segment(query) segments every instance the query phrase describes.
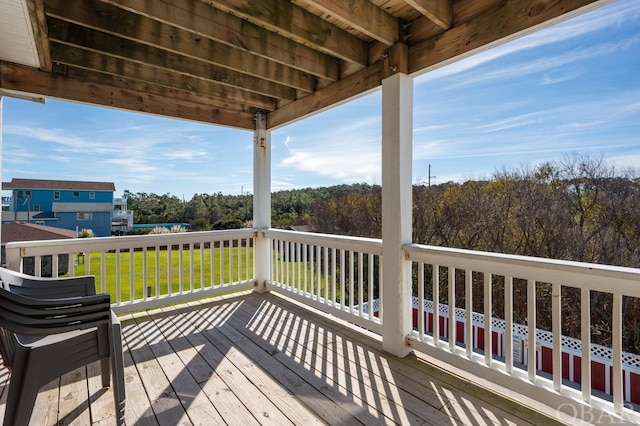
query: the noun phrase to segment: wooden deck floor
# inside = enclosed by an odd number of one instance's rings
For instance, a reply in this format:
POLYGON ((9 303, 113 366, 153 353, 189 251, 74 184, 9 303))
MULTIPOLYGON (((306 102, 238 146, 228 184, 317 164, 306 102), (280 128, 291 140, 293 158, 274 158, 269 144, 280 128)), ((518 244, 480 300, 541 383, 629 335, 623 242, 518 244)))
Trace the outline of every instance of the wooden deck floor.
MULTIPOLYGON (((413 355, 400 359, 380 351, 381 345, 377 339, 362 334, 348 325, 311 312, 288 300, 273 294, 261 295, 249 293, 238 297, 212 300, 123 317, 127 395, 126 416, 128 425, 157 425, 224 424, 248 426, 253 424, 276 425, 350 424, 501 425, 547 424, 556 422, 551 417, 523 406, 513 399, 497 397, 493 392, 434 366, 413 355)), ((86 425, 114 424, 111 390, 101 388, 98 364, 68 374, 41 389, 31 423, 39 425, 71 424, 86 425)), ((0 414, 4 414, 6 391, 1 385, 0 414)), ((10 375, 3 368, 0 375, 3 385, 10 375)))

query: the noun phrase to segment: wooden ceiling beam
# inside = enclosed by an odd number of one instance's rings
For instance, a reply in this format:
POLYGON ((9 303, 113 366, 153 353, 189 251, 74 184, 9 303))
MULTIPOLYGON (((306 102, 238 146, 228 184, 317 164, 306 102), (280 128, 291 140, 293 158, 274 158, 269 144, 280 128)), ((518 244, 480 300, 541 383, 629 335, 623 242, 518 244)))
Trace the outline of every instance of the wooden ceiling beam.
MULTIPOLYGON (((317 76, 333 80, 338 74, 339 61, 325 52, 321 52, 266 29, 253 24, 248 21, 217 9, 211 5, 199 1, 191 2, 169 0, 158 0, 151 2, 144 0, 100 0, 106 3, 112 4, 140 15, 148 17, 216 41, 263 57, 317 76)), ((353 63, 366 64, 362 54, 349 57, 337 57, 353 63)))
POLYGON ((276 99, 257 94, 236 88, 219 84, 210 80, 180 74, 169 70, 161 69, 115 57, 103 55, 96 52, 52 42, 52 53, 57 63, 67 65, 69 69, 83 69, 89 74, 96 71, 118 77, 128 81, 136 82, 145 82, 153 85, 162 86, 172 90, 184 91, 210 98, 223 99, 228 103, 237 103, 259 109, 272 110, 276 108, 277 103, 276 99), (77 66, 81 63, 85 66, 77 66))
POLYGON ((155 96, 144 92, 113 87, 106 84, 75 80, 65 76, 50 73, 33 68, 5 62, 0 62, 0 88, 25 93, 34 94, 46 97, 66 100, 151 114, 252 130, 254 126, 254 118, 253 114, 205 106, 168 97, 155 96))
MULTIPOLYGON (((316 83, 315 78, 307 73, 253 54, 245 50, 238 50, 228 45, 215 42, 179 28, 94 0, 87 0, 88 8, 78 8, 74 3, 63 0, 47 0, 47 15, 53 17, 130 40, 139 43, 206 62, 277 83, 284 83, 296 89, 308 92, 313 91, 316 83)), ((338 79, 337 60, 332 79, 338 79)))
POLYGON ((94 71, 68 67, 65 74, 69 79, 89 83, 106 85, 111 87, 130 91, 147 93, 152 97, 171 98, 177 101, 198 104, 203 107, 214 108, 224 110, 231 112, 248 113, 252 114, 256 112, 258 108, 253 107, 226 99, 221 97, 213 97, 204 95, 201 93, 173 88, 142 81, 130 79, 123 77, 94 71))
POLYGON ((430 39, 425 40, 410 47, 409 52, 409 69, 411 73, 428 71, 435 68, 444 66, 452 62, 482 50, 487 50, 499 43, 503 43, 528 34, 538 29, 543 25, 549 26, 558 21, 595 8, 611 0, 568 0, 545 2, 538 0, 506 0, 500 5, 489 9, 485 12, 430 39))
POLYGON ((312 114, 320 111, 377 88, 381 85, 382 77, 382 61, 378 61, 372 65, 349 76, 331 85, 321 89, 296 101, 280 107, 274 111, 269 113, 267 119, 269 128, 281 126, 303 118, 312 114))
POLYGON ((211 3, 218 9, 231 13, 259 26, 282 35, 303 44, 351 63, 357 64, 364 67, 368 64, 368 47, 367 43, 337 26, 328 22, 298 6, 294 5, 288 0, 276 0, 268 2, 264 2, 241 0, 220 0, 213 2, 206 0, 200 0, 207 4, 211 3))
MULTIPOLYGON (((500 6, 506 0, 456 0, 453 5, 452 22, 453 27, 458 26, 484 13, 489 9, 500 6)), ((417 44, 416 40, 422 41, 434 38, 446 30, 436 24, 430 19, 424 15, 420 15, 419 17, 411 21, 408 30, 408 43, 413 44, 417 44)))
POLYGON ((453 14, 453 0, 402 0, 404 1, 441 28, 446 30, 450 28, 452 24, 453 14))
MULTIPOLYGON (((105 54, 160 68, 214 81, 230 86, 241 87, 249 91, 263 95, 283 99, 296 99, 296 93, 294 89, 286 86, 205 62, 164 50, 86 28, 50 17, 48 21, 50 41, 91 50, 104 52, 105 54)), ((73 63, 81 67, 88 68, 87 64, 73 63)))
POLYGON ((346 2, 343 0, 301 0, 305 3, 311 5, 328 14, 374 39, 388 46, 390 46, 398 42, 401 33, 400 29, 399 20, 394 17, 368 0, 353 0, 346 2))
POLYGON ((473 18, 482 14, 492 8, 503 4, 506 0, 485 0, 481 1, 475 0, 458 0, 454 2, 453 20, 452 25, 456 26, 468 21, 473 18))
POLYGON ((32 29, 33 30, 35 45, 40 65, 40 69, 51 72, 52 64, 50 59, 49 44, 47 36, 46 16, 44 10, 43 0, 27 0, 27 6, 32 29))

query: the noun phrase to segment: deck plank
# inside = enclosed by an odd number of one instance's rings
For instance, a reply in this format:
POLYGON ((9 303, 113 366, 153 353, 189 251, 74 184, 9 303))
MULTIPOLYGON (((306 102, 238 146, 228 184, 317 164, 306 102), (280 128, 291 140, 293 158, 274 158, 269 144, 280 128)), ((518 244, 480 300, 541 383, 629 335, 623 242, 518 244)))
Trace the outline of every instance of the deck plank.
MULTIPOLYGON (((390 371, 384 372, 383 362, 373 351, 358 343, 349 342, 334 330, 329 330, 319 324, 306 322, 302 316, 296 316, 293 322, 275 324, 273 331, 270 325, 262 329, 262 335, 269 335, 271 339, 283 342, 277 357, 293 358, 301 367, 314 373, 314 377, 319 377, 338 386, 339 391, 348 393, 358 404, 367 405, 372 416, 379 412, 385 416, 377 421, 404 424, 428 424, 434 421, 448 421, 451 425, 451 418, 438 410, 443 404, 433 397, 432 403, 416 397, 399 386, 390 371), (299 339, 286 339, 291 335, 297 335, 299 339), (396 389, 390 389, 394 383, 396 389)), ((256 325, 261 322, 265 317, 257 314, 251 318, 256 325)), ((423 386, 422 396, 434 394, 431 390, 423 386)))
POLYGON ((125 350, 124 354, 125 374, 126 399, 125 420, 127 425, 156 426, 159 424, 154 413, 144 385, 129 351, 125 350))
MULTIPOLYGON (((261 375, 253 369, 249 368, 253 372, 248 372, 247 366, 254 365, 251 359, 239 351, 228 341, 221 342, 221 336, 211 336, 216 332, 206 327, 206 322, 198 312, 191 309, 171 316, 172 318, 181 317, 188 317, 193 325, 188 337, 204 351, 217 350, 214 358, 225 359, 225 364, 221 366, 222 374, 226 381, 236 381, 229 372, 235 372, 243 376, 248 383, 240 383, 246 387, 238 391, 245 393, 248 388, 253 393, 243 398, 264 425, 273 421, 276 424, 312 424, 317 423, 317 418, 308 415, 300 416, 300 404, 291 404, 296 401, 294 396, 281 391, 281 387, 272 380, 268 380, 269 375, 265 372, 261 375), (263 397, 267 399, 269 403, 262 401, 263 397), (225 350, 224 356, 219 350, 225 350)), ((234 388, 239 388, 237 383, 234 388)), ((213 357, 207 356, 208 360, 213 357)))
MULTIPOLYGON (((287 323, 301 323, 297 318, 285 315, 283 321, 278 321, 275 327, 267 326, 264 330, 275 344, 265 343, 262 337, 252 332, 247 326, 251 320, 258 320, 259 316, 254 315, 254 312, 248 312, 242 317, 238 314, 228 322, 235 325, 235 330, 260 345, 284 366, 294 372, 327 397, 339 403, 341 407, 356 419, 366 424, 372 423, 383 424, 391 420, 376 412, 372 417, 366 408, 366 398, 360 397, 360 386, 341 386, 335 379, 327 375, 327 371, 316 372, 303 363, 303 359, 305 351, 303 346, 298 344, 297 340, 304 342, 310 337, 310 331, 304 325, 295 329, 293 333, 281 333, 280 328, 287 328, 287 323), (300 348, 303 353, 287 353, 286 348, 292 345, 300 348), (292 334, 299 339, 288 339, 292 334)), ((410 419, 406 418, 404 423, 424 423, 414 418, 410 419)))
MULTIPOLYGON (((235 328, 229 326, 216 328, 202 331, 217 347, 222 347, 228 350, 232 350, 234 344, 238 344, 240 349, 258 365, 266 371, 283 386, 312 410, 313 415, 317 416, 329 424, 339 424, 343 425, 360 424, 352 415, 341 409, 340 405, 309 384, 296 373, 286 368, 275 358, 270 348, 265 349, 255 342, 239 333, 235 328)), ((206 306, 197 310, 205 320, 211 321, 211 324, 215 324, 216 320, 206 306)), ((294 417, 304 415, 304 411, 292 411, 294 417)), ((236 311, 234 316, 240 314, 236 311)), ((234 321, 230 317, 228 321, 234 321)))
POLYGON ((160 425, 176 425, 191 424, 178 398, 158 361, 154 356, 145 337, 148 328, 145 322, 140 323, 140 318, 132 321, 123 323, 122 328, 123 335, 129 346, 129 351, 143 383, 154 413, 160 425))
POLYGON ((147 332, 152 332, 147 340, 150 348, 156 358, 161 365, 175 393, 186 412, 190 422, 194 424, 224 424, 219 414, 191 373, 188 366, 191 359, 179 356, 174 346, 168 343, 170 338, 173 342, 176 330, 170 326, 164 331, 168 334, 163 334, 162 325, 157 323, 152 315, 148 320, 142 321, 146 328, 147 332), (187 364, 183 363, 186 358, 187 364))
MULTIPOLYGON (((40 389, 30 421, 31 424, 50 425, 57 424, 58 420, 58 412, 60 397, 60 378, 59 378, 52 381, 40 389)), ((1 402, 3 406, 2 414, 4 415, 4 404, 6 404, 6 395, 3 395, 3 398, 1 402)))
POLYGON ((247 381, 239 384, 228 378, 225 379, 224 375, 232 375, 241 376, 225 358, 224 354, 210 344, 201 334, 191 319, 184 317, 178 311, 172 313, 172 317, 180 320, 180 330, 185 333, 186 338, 193 346, 198 348, 198 352, 210 366, 212 370, 209 378, 201 383, 202 390, 214 405, 226 423, 231 424, 259 424, 249 409, 254 407, 247 407, 244 400, 233 390, 240 386, 246 385, 247 381))
POLYGON ((88 390, 90 401, 90 413, 92 423, 109 424, 115 424, 114 410, 114 399, 112 385, 106 388, 102 388, 102 379, 100 362, 96 362, 89 364, 86 368, 87 372, 88 390))
POLYGON ((88 389, 86 368, 80 368, 61 376, 60 382, 60 392, 59 411, 58 415, 60 419, 58 425, 65 425, 69 424, 82 425, 91 424, 90 411, 89 413, 88 389))
MULTIPOLYGON (((347 323, 310 311, 298 303, 276 295, 247 293, 240 296, 211 299, 139 313, 122 317, 127 395, 125 415, 127 424, 145 425, 238 424, 244 425, 393 424, 449 425, 527 425, 553 422, 519 405, 517 399, 500 399, 495 393, 487 397, 487 388, 471 384, 467 379, 415 355, 398 358, 382 352, 380 339, 369 333, 363 333, 347 323)), ((112 388, 102 388, 99 362, 63 376, 40 390, 31 424, 89 424, 102 426, 114 424, 112 388)), ((3 383, 9 375, 6 369, 0 367, 0 415, 5 409, 7 388, 3 383)))

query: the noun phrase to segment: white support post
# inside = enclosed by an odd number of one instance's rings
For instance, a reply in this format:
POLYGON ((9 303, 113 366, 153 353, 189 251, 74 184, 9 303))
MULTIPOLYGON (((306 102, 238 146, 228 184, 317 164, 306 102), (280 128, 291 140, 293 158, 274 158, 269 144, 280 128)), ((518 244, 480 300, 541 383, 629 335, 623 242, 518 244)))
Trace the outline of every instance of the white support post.
POLYGON ((411 263, 403 254, 403 245, 412 242, 412 143, 413 121, 413 77, 398 72, 382 81, 382 225, 383 255, 382 259, 383 279, 382 303, 384 304, 383 317, 383 347, 385 351, 400 357, 407 355, 411 350, 406 341, 412 327, 412 304, 411 263))
POLYGON ((266 127, 267 118, 266 113, 256 113, 256 125, 254 135, 253 200, 253 225, 257 232, 254 251, 255 279, 255 292, 266 292, 266 282, 270 277, 270 240, 264 236, 262 231, 271 228, 271 133, 266 127))

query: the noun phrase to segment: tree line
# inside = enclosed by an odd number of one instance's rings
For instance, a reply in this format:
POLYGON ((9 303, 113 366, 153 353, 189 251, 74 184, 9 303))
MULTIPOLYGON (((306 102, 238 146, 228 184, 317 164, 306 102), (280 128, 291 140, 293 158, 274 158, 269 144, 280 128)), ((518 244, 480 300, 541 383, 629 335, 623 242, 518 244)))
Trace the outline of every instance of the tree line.
MULTIPOLYGON (((600 158, 571 155, 559 161, 513 170, 497 170, 491 178, 460 183, 450 182, 437 185, 414 185, 413 190, 413 242, 424 244, 640 268, 640 178, 635 170, 620 169, 600 158)), ((272 194, 272 227, 279 228, 304 225, 317 232, 377 238, 381 237, 381 189, 380 185, 354 184, 328 187, 277 191, 272 194)), ((196 194, 190 201, 181 201, 176 196, 126 192, 129 208, 135 211, 136 223, 187 222, 196 230, 251 227, 253 195, 196 194)), ((611 345, 611 297, 608 293, 592 292, 592 339, 594 343, 611 345)), ((624 298, 624 349, 640 354, 640 300, 633 298, 624 298)), ((564 287, 563 292, 563 334, 579 338, 580 299, 576 289, 564 287)), ((537 328, 551 329, 551 285, 538 282, 536 296, 538 309, 537 328)), ((517 279, 514 285, 514 315, 516 321, 526 324, 526 283, 517 279)), ((503 277, 495 277, 492 286, 495 316, 503 318, 503 277)), ((482 312, 482 276, 474 276, 474 310, 482 312)), ((440 280, 441 303, 447 303, 447 280, 445 271, 440 280)), ((457 297, 456 306, 465 306, 462 291, 457 297)))
MULTIPOLYGON (((572 155, 560 161, 512 170, 496 171, 490 179, 469 181, 462 183, 449 182, 437 185, 413 185, 413 242, 423 244, 632 267, 640 267, 640 180, 635 170, 619 169, 602 159, 572 155)), ((350 185, 277 191, 272 194, 272 227, 277 228, 305 225, 316 232, 381 238, 381 186, 361 183, 350 185)), ((187 202, 169 194, 136 193, 126 190, 124 195, 137 223, 189 223, 193 230, 202 230, 252 227, 253 195, 196 194, 187 202)))

